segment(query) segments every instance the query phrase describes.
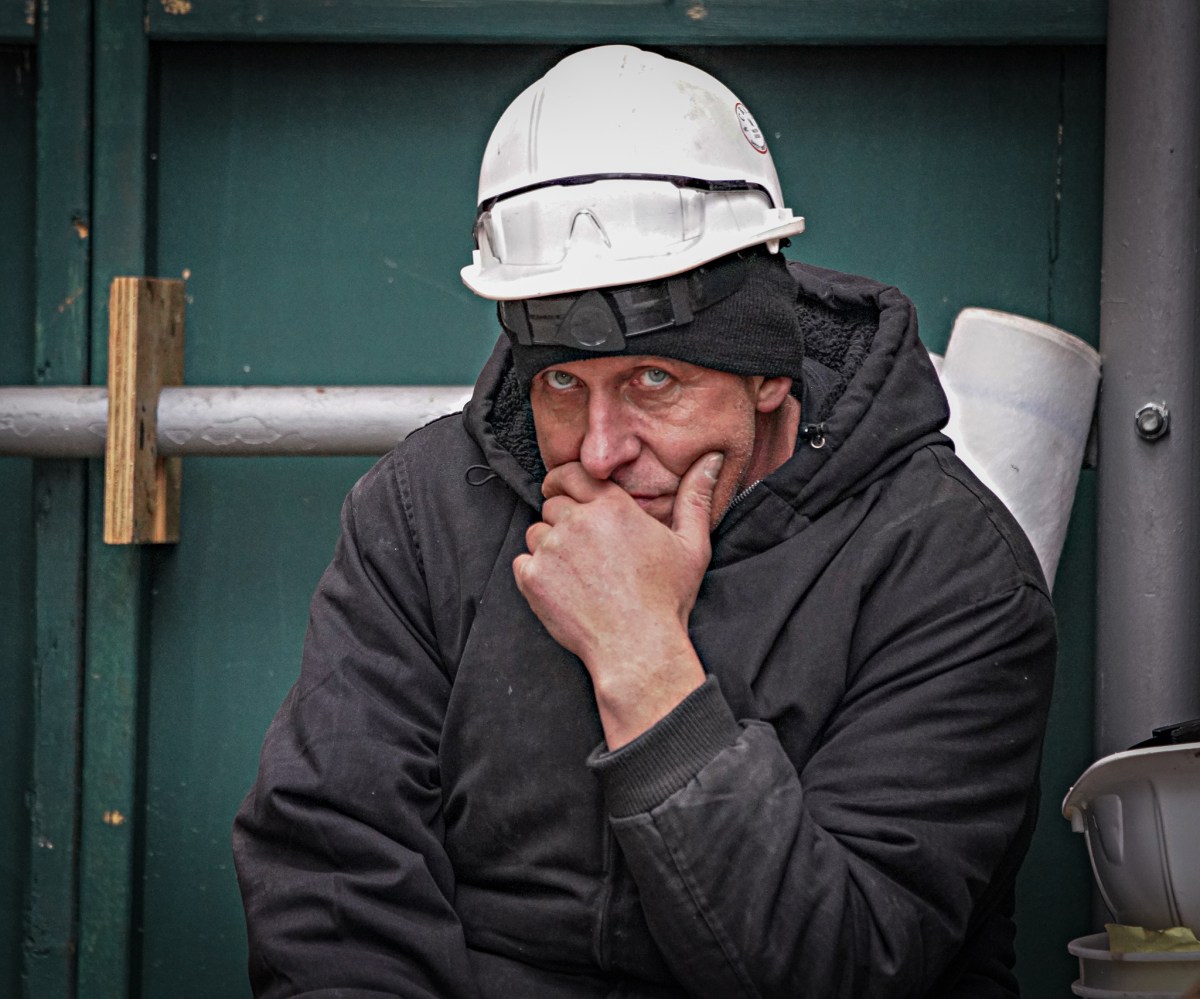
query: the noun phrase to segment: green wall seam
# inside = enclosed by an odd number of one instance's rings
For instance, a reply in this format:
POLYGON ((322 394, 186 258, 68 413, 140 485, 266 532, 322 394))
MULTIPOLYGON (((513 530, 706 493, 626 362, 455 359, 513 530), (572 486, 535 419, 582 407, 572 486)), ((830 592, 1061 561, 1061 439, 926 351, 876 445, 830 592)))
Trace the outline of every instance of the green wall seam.
MULTIPOLYGON (((106 546, 102 539, 104 471, 100 462, 92 462, 90 475, 83 738, 83 782, 80 835, 80 936, 78 999, 104 999, 135 994, 137 977, 136 916, 140 868, 138 836, 141 815, 138 797, 142 550, 136 546, 106 546)), ((108 289, 113 276, 145 273, 148 52, 143 6, 136 0, 105 0, 94 7, 92 328, 91 373, 94 384, 104 384, 107 376, 108 289)))
MULTIPOLYGON (((85 548, 86 463, 44 461, 34 464, 35 644, 31 770, 29 777, 30 863, 23 943, 23 992, 27 999, 60 999, 74 995, 76 950, 79 765, 85 548)), ((66 385, 86 383, 88 368, 91 146, 91 4, 45 0, 38 30, 36 111, 35 384, 66 385)))

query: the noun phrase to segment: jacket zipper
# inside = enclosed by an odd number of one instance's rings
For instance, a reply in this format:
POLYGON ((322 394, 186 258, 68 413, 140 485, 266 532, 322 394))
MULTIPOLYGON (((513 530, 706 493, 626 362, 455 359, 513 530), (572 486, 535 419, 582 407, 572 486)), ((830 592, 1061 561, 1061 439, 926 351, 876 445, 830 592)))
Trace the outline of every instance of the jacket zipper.
POLYGON ((602 851, 602 886, 599 899, 593 950, 596 963, 602 971, 608 971, 611 966, 610 939, 610 914, 615 876, 614 854, 616 849, 615 836, 609 824, 605 818, 602 851))

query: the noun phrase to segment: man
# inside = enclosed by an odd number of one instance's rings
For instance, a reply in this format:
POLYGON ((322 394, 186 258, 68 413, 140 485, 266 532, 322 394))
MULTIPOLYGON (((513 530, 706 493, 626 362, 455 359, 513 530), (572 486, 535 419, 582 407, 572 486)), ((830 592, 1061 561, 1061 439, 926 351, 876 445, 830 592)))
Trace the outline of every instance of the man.
POLYGON ((624 46, 575 53, 518 98, 495 127, 481 173, 476 259, 463 280, 497 305, 504 332, 466 410, 415 433, 360 481, 346 502, 338 551, 315 596, 301 677, 268 732, 258 781, 237 817, 235 849, 249 925, 252 981, 258 996, 550 997, 1012 996, 1013 882, 1035 819, 1037 770, 1056 647, 1051 607, 1035 556, 1010 516, 961 464, 940 432, 947 408, 904 295, 878 283, 783 261, 779 243, 804 227, 784 205, 763 135, 736 97, 705 72, 624 46))

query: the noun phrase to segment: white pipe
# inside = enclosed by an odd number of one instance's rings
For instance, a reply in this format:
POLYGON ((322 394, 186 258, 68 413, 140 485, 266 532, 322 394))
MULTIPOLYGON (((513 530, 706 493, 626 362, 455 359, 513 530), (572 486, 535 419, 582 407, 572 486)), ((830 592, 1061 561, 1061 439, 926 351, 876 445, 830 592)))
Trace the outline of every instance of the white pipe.
POLYGON ((957 454, 1008 507, 1033 544, 1048 583, 1052 586, 1061 554, 1095 405, 1101 367, 1099 354, 1083 341, 1058 328, 1026 317, 986 309, 966 308, 957 316, 939 373, 951 407, 946 433, 955 441, 957 454))
MULTIPOLYGON (((460 410, 471 397, 470 386, 346 387, 186 387, 162 388, 158 410, 158 451, 163 456, 233 455, 381 455, 409 433, 436 418, 460 410)), ((0 455, 58 458, 102 457, 107 427, 107 390, 99 387, 0 387, 0 455)))

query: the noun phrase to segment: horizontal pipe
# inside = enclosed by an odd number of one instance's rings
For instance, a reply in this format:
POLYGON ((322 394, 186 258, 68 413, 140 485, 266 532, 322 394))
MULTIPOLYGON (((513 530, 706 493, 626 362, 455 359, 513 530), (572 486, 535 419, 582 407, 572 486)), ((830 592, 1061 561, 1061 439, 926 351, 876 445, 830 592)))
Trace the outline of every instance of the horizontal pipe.
MULTIPOLYGON (((469 386, 345 387, 187 387, 162 388, 158 410, 157 452, 164 456, 382 455, 407 434, 440 416, 460 410, 470 398, 469 386)), ((107 421, 107 390, 99 387, 0 387, 0 455, 51 458, 86 458, 104 455, 107 421)))

